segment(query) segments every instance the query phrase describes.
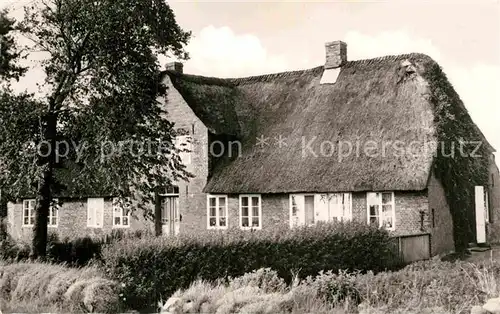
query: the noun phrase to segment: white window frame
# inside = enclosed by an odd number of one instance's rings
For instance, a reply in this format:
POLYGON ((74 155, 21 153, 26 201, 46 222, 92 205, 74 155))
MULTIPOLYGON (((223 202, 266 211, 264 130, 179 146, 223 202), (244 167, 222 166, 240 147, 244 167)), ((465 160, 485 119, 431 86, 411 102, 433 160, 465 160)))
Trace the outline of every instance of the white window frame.
POLYGON ((34 199, 25 199, 24 201, 23 199, 22 214, 22 226, 25 227, 33 227, 35 220, 35 214, 36 200, 34 199), (27 217, 25 214, 25 210, 28 209, 28 213, 27 217), (28 218, 28 224, 25 223, 25 218, 28 218), (31 208, 29 205, 32 201, 33 206, 31 208), (28 205, 28 207, 26 207, 26 202, 28 205), (30 222, 33 221, 33 223, 30 222))
POLYGON ((104 198, 87 198, 87 227, 92 228, 103 228, 104 224, 104 216, 105 206, 105 202, 104 198), (94 224, 90 224, 89 221, 90 208, 89 207, 89 199, 98 199, 102 200, 103 204, 102 215, 101 214, 100 225, 95 223, 97 222, 97 211, 94 211, 94 224))
POLYGON ((53 199, 53 203, 50 207, 49 209, 48 222, 48 227, 58 228, 59 218, 59 208, 58 199, 53 199), (53 216, 52 213, 54 209, 55 206, 55 217, 56 223, 54 224, 52 223, 54 218, 54 214, 53 216))
MULTIPOLYGON (((36 199, 24 199, 22 209, 22 227, 33 227, 35 220, 35 215, 36 199), (25 224, 26 214, 25 216, 26 203, 30 204, 31 203, 34 205, 31 207, 28 206, 28 218, 29 222, 33 221, 33 223, 25 224)), ((47 226, 50 228, 57 228, 59 221, 59 206, 55 204, 55 216, 53 215, 54 205, 50 205, 48 214, 47 219, 47 226), (56 223, 54 224, 52 223, 55 217, 56 223)), ((52 202, 56 203, 59 201, 55 198, 52 202)))
MULTIPOLYGON (((131 220, 131 211, 129 210, 127 216, 123 215, 124 208, 117 202, 119 202, 119 198, 113 198, 112 201, 112 205, 113 219, 112 224, 113 228, 130 228, 131 220), (123 217, 127 217, 128 224, 127 225, 123 225, 123 217), (116 208, 120 208, 121 215, 119 216, 116 215, 116 208), (115 218, 116 218, 119 217, 120 219, 120 224, 116 224, 115 222, 115 218)), ((124 202, 130 202, 130 198, 125 198, 124 202)))
POLYGON ((243 230, 258 230, 262 229, 262 218, 263 220, 262 213, 262 198, 260 194, 242 194, 240 195, 239 196, 239 227, 243 230), (246 227, 242 225, 243 218, 242 213, 242 199, 244 198, 247 197, 249 201, 249 215, 247 216, 249 220, 249 225, 253 224, 252 223, 252 219, 255 217, 259 217, 259 226, 255 227, 254 226, 250 226, 246 227), (251 208, 251 198, 253 197, 257 197, 259 201, 258 212, 258 216, 254 216, 253 216, 251 208))
POLYGON ((207 229, 227 229, 228 227, 229 218, 228 213, 228 199, 227 195, 208 194, 207 197, 207 229), (220 199, 225 199, 225 215, 224 217, 226 220, 225 226, 220 226, 220 216, 219 209, 220 199), (211 216, 210 213, 210 200, 215 198, 216 202, 216 206, 215 204, 216 212, 216 216, 211 216), (216 221, 216 226, 211 226, 210 223, 210 219, 215 217, 216 221))
MULTIPOLYGON (((344 198, 346 194, 349 194, 349 203, 347 204, 349 211, 348 216, 341 216, 342 220, 335 219, 335 221, 353 221, 353 214, 352 201, 353 197, 351 192, 336 192, 334 193, 289 193, 289 224, 290 228, 298 227, 302 226, 306 226, 305 221, 305 217, 301 217, 303 221, 297 216, 293 216, 293 197, 296 196, 304 200, 306 196, 314 196, 314 201, 315 213, 316 215, 316 207, 319 201, 324 194, 327 198, 328 204, 328 222, 333 221, 336 217, 332 216, 332 210, 330 207, 330 202, 332 195, 343 195, 344 198), (294 217, 298 217, 299 222, 296 226, 294 223, 294 217)), ((314 220, 316 221, 312 224, 307 224, 310 226, 315 224, 319 221, 314 220)), ((305 203, 302 202, 303 211, 305 206, 305 203)), ((302 214, 304 216, 306 216, 304 210, 302 214)), ((296 205, 299 207, 299 204, 296 205)))
POLYGON ((380 201, 376 204, 372 204, 374 205, 378 205, 379 207, 379 228, 383 228, 383 221, 381 216, 382 210, 382 194, 386 194, 390 193, 391 195, 391 203, 390 203, 392 207, 392 227, 390 228, 384 228, 389 231, 394 231, 396 227, 396 216, 395 197, 395 193, 392 191, 376 191, 374 192, 368 192, 366 193, 367 215, 367 223, 370 224, 370 211, 369 194, 371 193, 375 194, 379 193, 380 195, 380 201))
MULTIPOLYGON (((289 194, 289 227, 292 228, 300 226, 300 220, 299 216, 294 216, 293 213, 293 209, 294 205, 293 204, 293 200, 294 196, 300 196, 300 194, 296 194, 292 193, 293 194, 289 194), (296 217, 298 221, 298 222, 295 226, 294 221, 294 217, 296 217)), ((298 204, 296 204, 297 210, 299 209, 298 204)))

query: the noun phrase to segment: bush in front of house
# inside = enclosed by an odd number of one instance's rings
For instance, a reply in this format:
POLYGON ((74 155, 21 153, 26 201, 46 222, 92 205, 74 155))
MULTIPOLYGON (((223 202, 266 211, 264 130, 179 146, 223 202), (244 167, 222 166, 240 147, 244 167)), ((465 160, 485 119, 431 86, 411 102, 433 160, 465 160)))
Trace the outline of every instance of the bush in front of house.
POLYGON ((61 242, 56 234, 49 234, 47 246, 47 257, 49 261, 57 263, 66 263, 72 266, 83 266, 88 264, 92 260, 99 260, 103 243, 103 240, 99 238, 84 237, 71 240, 66 238, 61 242))
POLYGON ((258 231, 230 230, 223 232, 202 232, 196 236, 190 235, 173 238, 151 238, 119 241, 104 248, 102 254, 103 261, 107 271, 113 279, 127 284, 124 293, 130 308, 146 308, 155 304, 158 299, 166 297, 178 289, 185 288, 199 278, 212 281, 222 278, 236 277, 260 268, 270 267, 287 282, 291 282, 293 273, 298 273, 301 278, 317 274, 322 270, 331 270, 335 272, 341 269, 366 271, 371 270, 377 272, 393 266, 394 258, 391 239, 386 231, 355 222, 347 223, 331 223, 295 229, 277 228, 269 231, 263 230, 258 231))

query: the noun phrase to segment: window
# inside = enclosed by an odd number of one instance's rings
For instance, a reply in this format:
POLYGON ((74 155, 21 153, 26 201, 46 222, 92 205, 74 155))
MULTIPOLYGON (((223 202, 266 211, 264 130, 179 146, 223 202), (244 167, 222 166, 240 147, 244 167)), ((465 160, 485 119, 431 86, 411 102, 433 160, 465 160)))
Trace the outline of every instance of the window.
POLYGON ((48 224, 49 227, 57 227, 58 225, 58 206, 57 201, 58 200, 54 199, 54 203, 51 205, 49 209, 48 224))
POLYGON ((33 226, 34 224, 35 218, 34 214, 35 208, 35 200, 24 200, 23 205, 23 226, 33 226))
POLYGON ((181 161, 183 165, 187 165, 191 164, 191 163, 192 141, 190 136, 188 135, 180 135, 176 137, 175 141, 175 145, 178 150, 180 150, 179 155, 181 161))
POLYGON ((261 195, 240 195, 239 200, 240 222, 240 227, 244 229, 261 229, 262 225, 262 221, 261 195))
POLYGON ((130 226, 130 201, 128 198, 120 200, 119 198, 113 198, 113 227, 119 227, 126 228, 130 226))
POLYGON ((87 227, 102 228, 104 223, 104 199, 102 198, 88 198, 87 201, 87 227))
POLYGON ((216 195, 208 195, 207 199, 207 203, 208 229, 226 229, 228 226, 227 218, 228 220, 228 211, 227 196, 223 195, 220 196, 216 195))
POLYGON ((301 211, 298 204, 299 200, 299 196, 295 195, 290 195, 290 201, 291 211, 290 215, 291 219, 290 223, 290 227, 294 228, 293 227, 301 225, 301 211))
POLYGON ((382 227, 389 230, 395 230, 395 217, 394 192, 368 192, 367 195, 367 210, 368 222, 370 225, 374 225, 378 227, 382 227))
POLYGON ((487 187, 485 187, 484 190, 484 200, 485 216, 485 220, 486 222, 490 222, 489 204, 489 200, 487 187))
MULTIPOLYGON (((28 226, 30 227, 34 225, 35 221, 35 210, 36 200, 32 199, 23 201, 23 226, 28 226)), ((51 205, 49 209, 48 219, 47 224, 50 227, 58 227, 58 205, 51 205)), ((58 202, 55 199, 54 202, 58 202)))
POLYGON ((352 220, 352 200, 351 193, 323 193, 321 194, 290 194, 290 227, 306 225, 312 225, 318 222, 326 222, 335 220, 340 221, 345 221, 352 220))

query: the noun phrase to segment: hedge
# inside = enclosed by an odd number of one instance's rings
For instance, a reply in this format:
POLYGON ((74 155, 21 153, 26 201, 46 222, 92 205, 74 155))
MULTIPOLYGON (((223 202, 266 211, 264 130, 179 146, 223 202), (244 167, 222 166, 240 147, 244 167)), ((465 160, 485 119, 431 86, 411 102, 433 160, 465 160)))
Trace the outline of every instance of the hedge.
POLYGON ((263 267, 269 267, 278 272, 279 276, 290 282, 296 273, 303 278, 314 275, 323 270, 337 271, 341 269, 365 271, 370 270, 377 272, 395 266, 391 239, 388 232, 362 224, 352 222, 348 223, 332 223, 290 230, 286 228, 269 231, 256 231, 228 230, 224 232, 202 232, 195 236, 182 236, 175 238, 150 238, 134 240, 125 239, 105 247, 102 252, 102 257, 106 271, 111 278, 125 284, 123 292, 128 307, 135 309, 152 308, 158 300, 167 298, 176 290, 186 288, 197 279, 212 280, 239 276, 263 267))

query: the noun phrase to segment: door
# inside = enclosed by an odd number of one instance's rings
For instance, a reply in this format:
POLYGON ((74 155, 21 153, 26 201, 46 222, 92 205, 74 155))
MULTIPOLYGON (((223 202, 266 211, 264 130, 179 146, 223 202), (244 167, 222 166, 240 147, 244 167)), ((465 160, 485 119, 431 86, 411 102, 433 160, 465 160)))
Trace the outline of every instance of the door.
POLYGON ((166 196, 162 198, 162 210, 161 214, 162 228, 162 234, 167 236, 171 236, 179 234, 180 226, 179 196, 166 196))
POLYGON ((475 199, 476 233, 476 239, 477 243, 486 243, 486 225, 487 211, 488 209, 487 204, 488 200, 483 186, 475 186, 475 199))
POLYGON ((314 207, 315 209, 314 202, 314 195, 307 195, 305 197, 304 195, 304 200, 305 220, 305 224, 307 225, 311 225, 315 223, 315 212, 314 207))

